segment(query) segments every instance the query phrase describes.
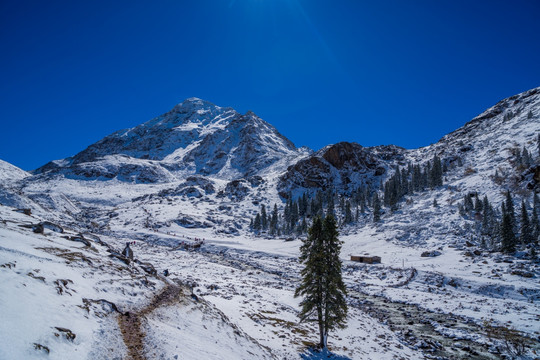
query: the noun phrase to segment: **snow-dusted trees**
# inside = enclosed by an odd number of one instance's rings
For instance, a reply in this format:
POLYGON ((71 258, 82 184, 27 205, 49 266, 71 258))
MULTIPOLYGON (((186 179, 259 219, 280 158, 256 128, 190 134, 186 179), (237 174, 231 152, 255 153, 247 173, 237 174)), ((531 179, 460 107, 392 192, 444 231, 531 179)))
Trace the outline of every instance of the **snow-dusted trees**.
POLYGON ((404 196, 411 193, 424 191, 428 188, 433 189, 443 185, 443 168, 442 163, 439 157, 435 155, 432 160, 427 162, 424 166, 410 164, 407 168, 400 169, 400 166, 396 167, 394 174, 385 183, 383 188, 384 192, 383 201, 385 206, 390 208, 394 212, 398 207, 398 202, 402 200, 404 196))
POLYGON ((469 218, 478 221, 476 229, 479 233, 477 234, 481 239, 482 246, 491 250, 498 250, 509 254, 514 252, 518 249, 523 250, 529 249, 529 254, 536 254, 540 232, 540 221, 538 217, 538 209, 540 206, 540 200, 537 194, 533 194, 533 202, 532 211, 528 211, 526 198, 522 198, 520 211, 517 217, 514 210, 514 202, 511 192, 507 191, 499 213, 493 208, 486 195, 481 202, 478 194, 469 194, 465 195, 463 202, 458 204, 458 207, 461 215, 467 217, 472 213, 475 215, 469 218), (472 197, 476 197, 473 205, 472 197))
POLYGON ((301 321, 318 321, 320 339, 319 344, 321 348, 326 348, 328 335, 331 330, 344 327, 347 313, 346 288, 342 279, 340 254, 342 242, 338 238, 337 224, 333 216, 329 215, 323 220, 319 217, 315 218, 312 226, 308 231, 309 235, 300 248, 301 252, 300 261, 305 265, 301 272, 302 280, 300 285, 295 292, 295 297, 302 296, 301 309, 299 316, 301 321))

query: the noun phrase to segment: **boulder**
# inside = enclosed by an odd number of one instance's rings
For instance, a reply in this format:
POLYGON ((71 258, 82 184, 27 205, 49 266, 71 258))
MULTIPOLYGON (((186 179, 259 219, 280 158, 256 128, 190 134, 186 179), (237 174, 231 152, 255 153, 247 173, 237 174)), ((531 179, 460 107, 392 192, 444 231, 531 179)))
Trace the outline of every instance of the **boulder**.
POLYGON ((433 257, 440 256, 442 253, 440 251, 436 250, 432 250, 430 251, 426 251, 421 254, 421 257, 433 257))

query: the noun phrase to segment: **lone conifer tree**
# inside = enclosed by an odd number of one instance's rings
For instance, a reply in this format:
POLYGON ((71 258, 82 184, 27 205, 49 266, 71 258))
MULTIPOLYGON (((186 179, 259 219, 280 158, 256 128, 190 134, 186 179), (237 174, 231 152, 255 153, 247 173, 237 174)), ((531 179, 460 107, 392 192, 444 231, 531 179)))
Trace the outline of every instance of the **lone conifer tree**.
POLYGON ((320 338, 319 345, 323 350, 327 348, 328 333, 335 328, 344 328, 347 314, 346 293, 346 288, 342 280, 341 269, 342 264, 339 258, 342 243, 338 238, 337 224, 333 216, 327 215, 323 222, 319 217, 315 218, 312 226, 308 231, 309 235, 301 247, 300 261, 306 266, 301 270, 302 282, 295 292, 295 297, 302 295, 303 299, 300 304, 302 308, 299 316, 301 321, 318 321, 320 338))

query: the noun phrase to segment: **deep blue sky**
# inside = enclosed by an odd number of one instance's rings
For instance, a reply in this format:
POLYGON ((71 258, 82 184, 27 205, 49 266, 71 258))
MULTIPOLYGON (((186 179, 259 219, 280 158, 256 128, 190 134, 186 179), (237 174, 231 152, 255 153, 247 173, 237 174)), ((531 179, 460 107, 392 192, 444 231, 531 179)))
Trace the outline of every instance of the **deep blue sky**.
POLYGON ((252 110, 299 146, 306 145, 316 150, 325 145, 341 141, 355 141, 365 146, 391 143, 410 148, 428 145, 466 122, 501 99, 540 85, 540 1, 412 1, 298 0, 80 1, 48 1, 2 0, 0 4, 0 158, 27 170, 33 169, 51 160, 71 156, 113 131, 137 125, 167 111, 185 98, 196 96, 222 106, 231 106, 241 112, 252 110))

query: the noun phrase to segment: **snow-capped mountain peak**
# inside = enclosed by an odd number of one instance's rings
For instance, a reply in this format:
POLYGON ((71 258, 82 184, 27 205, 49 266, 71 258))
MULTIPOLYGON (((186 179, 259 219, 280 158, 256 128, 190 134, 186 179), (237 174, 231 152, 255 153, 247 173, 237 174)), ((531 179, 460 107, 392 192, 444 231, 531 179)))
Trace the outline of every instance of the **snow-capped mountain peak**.
POLYGON ((160 182, 168 180, 171 176, 162 175, 163 171, 180 176, 195 174, 210 175, 231 179, 255 174, 281 159, 298 153, 294 144, 283 136, 272 126, 250 111, 243 115, 228 107, 220 107, 199 98, 189 98, 175 106, 168 112, 133 128, 117 131, 70 158, 49 163, 35 171, 36 173, 57 172, 61 171, 71 175, 83 176, 87 178, 101 177, 140 181, 139 172, 156 174, 156 179, 146 177, 145 182, 160 182), (123 155, 137 160, 129 160, 124 167, 118 157, 114 157, 114 167, 110 160, 111 156, 123 155))

